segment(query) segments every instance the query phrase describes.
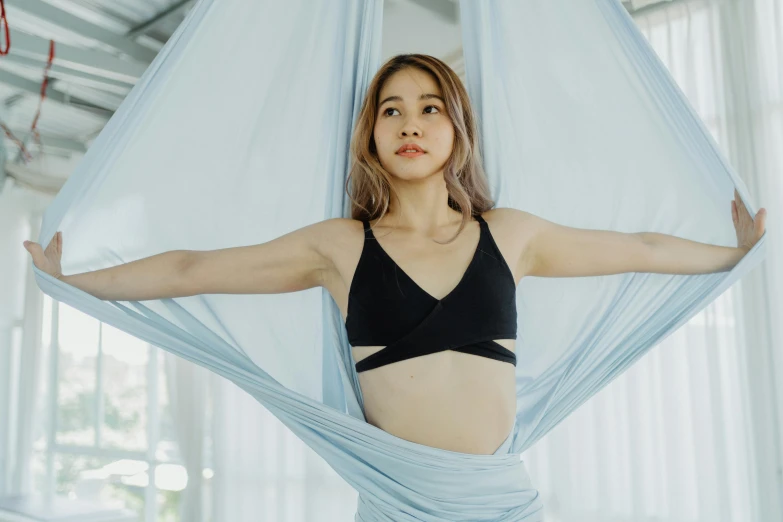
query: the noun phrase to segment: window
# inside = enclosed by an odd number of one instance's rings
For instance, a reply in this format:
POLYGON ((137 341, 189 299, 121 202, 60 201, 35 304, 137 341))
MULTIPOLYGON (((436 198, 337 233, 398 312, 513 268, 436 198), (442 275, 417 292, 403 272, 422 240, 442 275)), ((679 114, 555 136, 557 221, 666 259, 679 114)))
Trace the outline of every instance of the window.
MULTIPOLYGON (((40 397, 41 419, 34 445, 33 470, 34 488, 41 493, 51 491, 73 498, 94 500, 136 511, 143 522, 177 522, 182 490, 187 486, 187 474, 180 458, 171 408, 169 403, 162 350, 97 320, 75 309, 44 296, 42 342, 46 358, 44 362, 45 390, 40 397)), ((209 498, 211 469, 204 469, 204 497, 209 498)), ((208 454, 212 444, 208 434, 204 444, 208 454)))

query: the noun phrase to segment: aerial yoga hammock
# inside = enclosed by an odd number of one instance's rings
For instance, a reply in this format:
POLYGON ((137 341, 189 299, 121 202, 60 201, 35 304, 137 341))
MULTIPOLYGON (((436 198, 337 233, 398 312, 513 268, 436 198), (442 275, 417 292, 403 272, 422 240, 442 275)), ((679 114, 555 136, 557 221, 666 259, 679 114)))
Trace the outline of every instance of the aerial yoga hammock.
MULTIPOLYGON (((104 129, 44 215, 39 243, 46 246, 59 229, 69 243, 61 263, 65 274, 97 270, 171 250, 206 250, 261 243, 315 222, 349 215, 344 185, 351 132, 367 86, 379 66, 382 5, 381 0, 291 1, 200 0, 104 129)), ((518 326, 516 378, 517 414, 511 436, 494 455, 473 455, 432 448, 395 437, 365 421, 362 396, 340 312, 323 288, 277 295, 207 295, 139 302, 102 301, 35 268, 36 280, 45 294, 231 380, 258 400, 337 471, 359 494, 356 521, 533 521, 542 519, 541 501, 518 456, 654 346, 696 314, 763 259, 765 235, 731 271, 693 276, 635 273, 579 278, 524 278, 517 290, 518 326)), ((468 92, 479 116, 485 167, 497 206, 515 207, 566 226, 632 232, 660 232, 712 244, 736 246, 733 226, 726 213, 735 188, 753 216, 748 192, 623 7, 617 0, 586 0, 563 5, 547 0, 460 2, 468 92)))

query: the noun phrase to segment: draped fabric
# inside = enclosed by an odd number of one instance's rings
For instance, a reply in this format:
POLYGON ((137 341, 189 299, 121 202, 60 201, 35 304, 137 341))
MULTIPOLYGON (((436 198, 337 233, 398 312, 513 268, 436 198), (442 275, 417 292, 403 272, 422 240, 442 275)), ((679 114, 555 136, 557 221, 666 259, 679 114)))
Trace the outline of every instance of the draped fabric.
MULTIPOLYGON (((485 163, 498 205, 516 207, 567 226, 610 230, 659 232, 707 243, 736 247, 735 231, 725 208, 736 186, 750 210, 744 185, 723 157, 713 139, 623 7, 616 1, 577 2, 565 9, 547 2, 467 2, 462 6, 463 34, 469 91, 481 115, 485 163)), ((764 239, 731 272, 690 276, 638 273, 590 278, 524 278, 518 288, 519 329, 517 353, 518 431, 512 451, 523 451, 652 347, 689 319, 762 259, 764 239)))
MULTIPOLYGON (((344 188, 351 131, 369 81, 380 64, 381 1, 352 0, 316 3, 300 0, 286 3, 200 0, 105 128, 45 213, 39 243, 46 245, 58 229, 64 237, 63 272, 69 274, 100 269, 174 249, 207 250, 265 242, 317 221, 349 214, 344 188)), ((36 270, 36 280, 45 294, 229 379, 260 402, 318 454, 359 493, 356 521, 541 520, 541 501, 518 455, 762 260, 766 235, 731 272, 689 276, 637 273, 595 278, 525 278, 518 288, 517 419, 511 436, 494 455, 472 455, 431 448, 395 437, 365 422, 362 396, 341 317, 331 297, 322 289, 276 295, 208 295, 137 302, 103 301, 36 270)), ((595 0, 562 5, 544 0, 473 2, 462 0, 461 11, 468 90, 479 114, 485 165, 497 206, 516 207, 567 226, 624 231, 654 231, 727 247, 737 244, 728 208, 735 185, 752 215, 756 214, 746 189, 617 0, 595 0)))
MULTIPOLYGON (((775 476, 779 461, 776 441, 774 372, 776 348, 781 346, 766 318, 783 317, 774 307, 783 293, 771 278, 782 264, 773 247, 780 245, 777 225, 768 237, 765 261, 662 342, 522 455, 545 506, 545 516, 564 522, 592 520, 629 520, 743 522, 783 521, 783 483, 775 476)), ((783 196, 779 184, 783 156, 773 128, 766 128, 765 121, 783 121, 782 84, 775 81, 783 64, 783 3, 779 0, 693 0, 667 3, 633 18, 751 191, 772 216, 777 216, 783 196), (752 96, 760 86, 770 91, 752 96)))

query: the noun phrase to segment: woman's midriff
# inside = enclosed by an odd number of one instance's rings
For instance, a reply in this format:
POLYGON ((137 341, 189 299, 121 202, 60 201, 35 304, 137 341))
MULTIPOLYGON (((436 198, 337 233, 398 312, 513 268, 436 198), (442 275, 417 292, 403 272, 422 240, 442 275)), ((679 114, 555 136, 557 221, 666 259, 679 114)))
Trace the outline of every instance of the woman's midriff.
MULTIPOLYGON (((515 366, 506 362, 449 350, 405 360, 359 373, 359 380, 364 400, 365 414, 369 423, 400 438, 423 445, 457 452, 475 454, 493 454, 508 436, 513 425, 516 409, 515 366)), ((352 347, 356 364, 384 347, 352 347)), ((503 346, 514 352, 514 340, 496 340, 503 346)))

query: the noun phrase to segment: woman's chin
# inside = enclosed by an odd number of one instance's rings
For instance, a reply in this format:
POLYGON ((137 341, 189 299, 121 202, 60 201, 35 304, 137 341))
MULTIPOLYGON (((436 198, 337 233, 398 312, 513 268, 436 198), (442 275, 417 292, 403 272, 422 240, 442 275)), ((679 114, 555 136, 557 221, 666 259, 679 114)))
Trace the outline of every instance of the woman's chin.
POLYGON ((401 181, 412 182, 417 182, 429 180, 434 175, 439 173, 437 172, 420 170, 418 171, 409 171, 394 173, 391 175, 401 181))

